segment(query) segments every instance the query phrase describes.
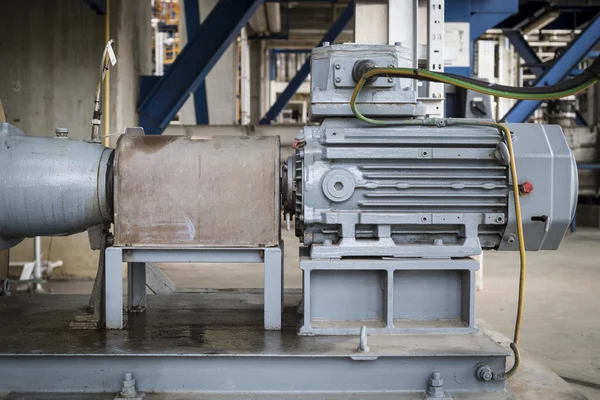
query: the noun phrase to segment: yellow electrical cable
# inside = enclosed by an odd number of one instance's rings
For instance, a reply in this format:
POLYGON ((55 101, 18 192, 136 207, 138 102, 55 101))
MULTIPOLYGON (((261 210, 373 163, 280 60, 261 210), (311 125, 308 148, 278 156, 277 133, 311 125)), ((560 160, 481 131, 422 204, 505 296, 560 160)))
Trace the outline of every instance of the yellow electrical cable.
POLYGON ((513 148, 512 139, 510 130, 504 125, 496 122, 475 121, 462 121, 459 119, 447 119, 448 125, 463 125, 486 126, 493 127, 501 131, 506 139, 507 146, 510 158, 509 164, 512 182, 517 232, 518 244, 520 256, 520 271, 517 312, 513 340, 509 347, 513 350, 515 360, 511 369, 506 374, 507 379, 515 374, 520 365, 520 352, 518 348, 524 308, 526 271, 527 267, 525 245, 521 210, 516 162, 513 148))
POLYGON ((526 255, 520 203, 518 179, 516 169, 516 165, 511 136, 510 132, 506 126, 501 124, 491 123, 496 127, 504 132, 510 157, 510 166, 513 185, 514 202, 517 227, 517 232, 520 257, 520 269, 519 288, 517 312, 513 342, 510 346, 514 353, 515 359, 513 366, 507 373, 507 379, 515 374, 520 365, 520 353, 518 347, 523 316, 525 291, 526 267, 526 255))
MULTIPOLYGON (((110 145, 110 139, 109 137, 110 129, 110 71, 111 70, 107 69, 104 84, 103 102, 104 116, 104 125, 103 130, 104 134, 102 138, 103 144, 104 146, 109 147, 110 145)), ((106 0, 105 28, 105 43, 108 43, 110 40, 110 0, 106 0)), ((107 54, 107 64, 109 57, 107 54)))
POLYGON ((478 84, 464 80, 456 76, 449 76, 436 72, 423 69, 402 68, 394 67, 377 67, 371 69, 363 75, 357 86, 361 88, 369 78, 375 78, 380 76, 415 79, 420 80, 424 79, 448 84, 481 93, 504 98, 508 98, 520 100, 548 100, 557 99, 576 94, 583 91, 600 81, 595 76, 577 86, 567 89, 560 90, 550 93, 528 93, 512 92, 505 90, 494 89, 494 86, 484 85, 485 81, 478 84))

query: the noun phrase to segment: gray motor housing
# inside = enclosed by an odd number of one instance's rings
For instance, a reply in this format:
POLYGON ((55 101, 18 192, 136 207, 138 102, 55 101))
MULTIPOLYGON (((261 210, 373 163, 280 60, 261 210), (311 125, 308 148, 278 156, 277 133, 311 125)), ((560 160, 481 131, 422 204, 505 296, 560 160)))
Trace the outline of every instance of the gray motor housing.
POLYGON ((0 192, 0 249, 9 248, 17 244, 26 237, 73 234, 84 231, 92 226, 112 221, 111 216, 107 180, 107 169, 112 150, 99 144, 60 138, 24 136, 22 132, 13 126, 2 122, 0 128, 0 192))
MULTIPOLYGON (((311 258, 332 258, 362 256, 419 257, 463 257, 480 254, 482 249, 517 250, 515 214, 507 148, 503 136, 495 128, 456 125, 443 127, 409 126, 372 126, 357 120, 329 118, 320 126, 306 126, 299 142, 302 146, 293 158, 288 160, 283 172, 283 200, 285 211, 295 215, 297 234, 306 246, 311 246, 311 258)), ((549 250, 557 248, 573 216, 577 199, 577 172, 574 159, 559 126, 530 124, 510 124, 520 184, 528 182, 534 186, 531 193, 521 195, 521 205, 527 250, 549 250)))

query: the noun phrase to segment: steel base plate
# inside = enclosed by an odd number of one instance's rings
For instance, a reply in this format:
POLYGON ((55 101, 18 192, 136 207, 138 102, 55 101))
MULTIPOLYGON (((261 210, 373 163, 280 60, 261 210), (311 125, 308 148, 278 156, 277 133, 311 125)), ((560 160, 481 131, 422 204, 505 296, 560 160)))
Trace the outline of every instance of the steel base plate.
POLYGON ((183 393, 201 393, 209 398, 279 398, 316 399, 326 393, 327 399, 382 398, 395 394, 394 398, 418 398, 425 391, 431 371, 440 371, 444 380, 444 388, 456 398, 507 399, 510 395, 502 381, 481 382, 474 378, 473 366, 484 361, 495 371, 503 370, 509 350, 486 333, 467 335, 368 335, 369 353, 357 352, 359 338, 352 336, 298 336, 295 306, 301 297, 299 291, 287 293, 282 331, 265 331, 262 326, 262 291, 207 291, 196 293, 148 297, 148 310, 144 313, 129 314, 127 327, 121 331, 69 330, 69 323, 87 303, 87 297, 78 295, 18 296, 0 298, 0 393, 38 393, 17 397, 10 394, 5 398, 52 399, 50 391, 66 398, 66 393, 86 393, 95 398, 95 393, 104 393, 113 397, 118 392, 125 372, 133 373, 140 391, 145 392, 148 399, 188 398, 183 393), (178 392, 178 396, 154 397, 156 393, 178 392))

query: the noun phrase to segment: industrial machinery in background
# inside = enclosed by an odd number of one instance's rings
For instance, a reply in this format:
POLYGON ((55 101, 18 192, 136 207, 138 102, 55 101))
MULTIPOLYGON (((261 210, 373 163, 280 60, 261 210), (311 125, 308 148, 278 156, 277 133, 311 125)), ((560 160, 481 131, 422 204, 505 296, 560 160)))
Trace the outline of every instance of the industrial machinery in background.
MULTIPOLYGON (((264 329, 277 331, 258 335, 259 347, 239 348, 235 340, 211 349, 209 361, 219 365, 209 370, 214 390, 341 392, 422 392, 426 398, 448 398, 452 392, 506 395, 506 381, 519 367, 518 344, 523 305, 526 250, 556 250, 574 214, 577 197, 577 167, 559 125, 499 124, 491 120, 441 118, 441 98, 419 94, 415 80, 423 80, 430 95, 443 82, 486 94, 524 99, 561 98, 597 82, 598 63, 577 77, 550 88, 510 88, 443 73, 440 67, 419 70, 412 49, 401 45, 325 44, 311 52, 311 117, 321 124, 306 126, 297 137, 295 155, 287 159, 279 173, 279 138, 253 137, 175 137, 145 136, 140 128, 127 129, 114 150, 95 142, 25 136, 12 125, 1 123, 0 170, 0 247, 12 247, 25 237, 69 234, 89 230, 91 247, 102 251, 97 289, 102 297, 100 323, 110 330, 124 327, 121 262, 128 262, 128 312, 145 312, 145 262, 253 261, 265 263, 264 329), (516 360, 507 372, 508 350, 477 325, 475 317, 475 272, 480 265, 474 258, 485 249, 520 251, 521 273, 518 314, 512 348, 516 360), (283 278, 280 216, 293 220, 300 242, 300 267, 303 271, 302 298, 294 320, 298 325, 297 335, 282 330, 283 278), (249 379, 248 368, 260 370, 249 379), (292 378, 280 374, 297 371, 292 378)), ((252 326, 238 331, 242 342, 259 328, 252 326)), ((135 378, 151 389, 153 372, 135 378)))
POLYGON ((154 76, 163 76, 165 69, 171 65, 180 52, 180 35, 179 33, 180 5, 178 0, 153 0, 152 5, 153 15, 152 19, 153 39, 152 57, 154 64, 154 76))

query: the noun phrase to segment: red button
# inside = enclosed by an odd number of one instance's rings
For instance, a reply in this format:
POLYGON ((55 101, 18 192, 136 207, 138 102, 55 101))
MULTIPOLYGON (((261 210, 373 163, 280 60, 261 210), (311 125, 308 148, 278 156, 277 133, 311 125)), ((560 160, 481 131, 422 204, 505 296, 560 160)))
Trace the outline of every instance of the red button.
POLYGON ((530 182, 525 182, 519 186, 520 192, 524 194, 528 194, 532 192, 533 190, 533 184, 530 182))

